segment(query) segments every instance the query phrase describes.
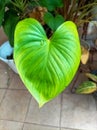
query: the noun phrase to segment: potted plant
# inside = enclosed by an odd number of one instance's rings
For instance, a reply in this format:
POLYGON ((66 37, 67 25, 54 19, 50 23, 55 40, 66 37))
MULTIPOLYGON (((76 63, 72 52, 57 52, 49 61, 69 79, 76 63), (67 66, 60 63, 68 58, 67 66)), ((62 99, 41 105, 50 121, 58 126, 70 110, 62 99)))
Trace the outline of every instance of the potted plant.
POLYGON ((90 9, 92 5, 97 3, 94 2, 90 4, 83 1, 84 3, 74 0, 73 1, 63 0, 28 0, 30 1, 24 0, 9 0, 1 2, 2 12, 1 25, 3 25, 5 31, 9 38, 11 45, 14 46, 14 52, 13 50, 15 64, 17 68, 19 74, 22 80, 30 92, 38 102, 40 107, 55 97, 65 89, 69 84, 73 78, 77 70, 80 63, 81 50, 79 38, 78 34, 77 29, 81 23, 87 22, 87 17, 85 17, 90 15, 88 10, 90 9), (11 18, 15 18, 12 22, 11 18), (11 30, 12 26, 13 28, 12 33, 11 30), (6 9, 5 11, 5 7, 7 7, 6 9))
POLYGON ((75 93, 80 94, 92 94, 95 99, 97 100, 97 70, 94 70, 90 73, 85 73, 85 74, 88 78, 90 80, 85 81, 76 88, 75 93))

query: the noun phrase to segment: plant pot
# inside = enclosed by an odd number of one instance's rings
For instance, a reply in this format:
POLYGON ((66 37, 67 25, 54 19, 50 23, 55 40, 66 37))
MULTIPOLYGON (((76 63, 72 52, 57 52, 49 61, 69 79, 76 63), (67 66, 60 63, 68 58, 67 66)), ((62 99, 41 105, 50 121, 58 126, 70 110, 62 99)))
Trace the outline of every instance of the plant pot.
POLYGON ((8 64, 9 67, 16 73, 18 73, 13 59, 7 59, 8 55, 9 57, 13 52, 13 48, 10 46, 9 41, 7 41, 1 45, 0 48, 0 60, 1 60, 7 64, 8 64))

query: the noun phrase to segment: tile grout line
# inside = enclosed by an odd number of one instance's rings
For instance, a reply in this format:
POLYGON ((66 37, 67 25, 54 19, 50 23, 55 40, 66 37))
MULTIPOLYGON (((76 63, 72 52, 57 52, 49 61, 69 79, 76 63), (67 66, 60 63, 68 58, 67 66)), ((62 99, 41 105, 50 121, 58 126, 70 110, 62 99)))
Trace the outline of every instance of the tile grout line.
POLYGON ((7 91, 7 89, 5 89, 5 92, 1 100, 0 105, 0 107, 6 95, 7 91))
MULTIPOLYGON (((83 130, 78 128, 76 129, 77 128, 72 128, 62 127, 63 129, 70 130, 83 130)), ((84 128, 84 130, 85 130, 85 129, 84 128)))
MULTIPOLYGON (((9 121, 13 122, 26 124, 35 125, 46 127, 57 128, 58 128, 60 127, 49 125, 40 124, 27 122, 12 120, 4 119, 0 119, 0 121, 9 121)), ((23 128, 21 129, 23 130, 23 128)))
POLYGON ((32 95, 29 100, 28 107, 24 118, 23 125, 21 130, 25 129, 24 128, 25 121, 28 113, 31 101, 32 97, 32 95))
POLYGON ((8 76, 7 66, 6 67, 6 71, 4 72, 7 72, 6 75, 7 73, 7 83, 6 84, 7 88, 2 89, 6 91, 5 92, 1 100, 0 105, 0 107, 5 97, 7 92, 8 86, 9 74, 8 76))
MULTIPOLYGON (((14 120, 2 119, 0 119, 0 121, 9 121, 19 123, 24 123, 32 125, 36 125, 45 127, 58 128, 60 127, 48 125, 33 123, 27 122, 23 122, 14 120)), ((73 128, 61 127, 62 128, 68 130, 83 130, 78 128, 77 129, 73 128)), ((22 128, 21 130, 23 130, 22 128)))
POLYGON ((28 91, 27 89, 23 89, 11 88, 0 88, 1 90, 5 89, 15 91, 13 90, 18 90, 23 91, 21 90, 28 91))
POLYGON ((8 77, 7 84, 7 90, 9 88, 10 84, 10 77, 8 71, 8 67, 7 69, 7 73, 8 77))
POLYGON ((61 130, 61 123, 62 111, 62 105, 63 97, 63 93, 61 94, 60 107, 60 118, 59 125, 59 129, 61 130))
POLYGON ((24 129, 24 121, 21 129, 22 130, 24 129))
MULTIPOLYGON (((5 90, 5 89, 13 91, 15 90, 18 91, 16 90, 22 91, 26 91, 30 92, 26 89, 22 89, 12 88, 0 88, 0 90, 5 90)), ((72 94, 69 92, 65 92, 65 94, 72 94)))
POLYGON ((60 128, 58 126, 54 126, 45 124, 40 124, 27 122, 25 122, 23 123, 29 124, 41 126, 45 127, 58 128, 60 128))

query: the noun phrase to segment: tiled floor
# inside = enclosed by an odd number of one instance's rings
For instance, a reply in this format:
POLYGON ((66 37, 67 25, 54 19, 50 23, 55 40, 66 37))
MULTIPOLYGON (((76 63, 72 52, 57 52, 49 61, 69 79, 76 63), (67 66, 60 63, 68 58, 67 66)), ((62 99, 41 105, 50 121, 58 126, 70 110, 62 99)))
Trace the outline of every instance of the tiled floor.
MULTIPOLYGON (((48 103, 40 109, 39 108, 37 103, 36 102, 27 90, 20 79, 18 75, 13 72, 6 64, 1 61, 0 62, 0 130, 97 130, 97 103, 91 95, 79 95, 71 93, 71 89, 73 85, 74 86, 77 87, 79 83, 86 79, 83 74, 78 73, 75 77, 73 81, 67 89, 61 94, 53 100, 52 101, 48 103)), ((96 62, 96 63, 91 65, 96 69, 97 69, 97 54, 94 58, 96 62)), ((4 37, 6 36, 2 37, 0 37, 0 43, 8 38, 4 37)), ((0 29, 0 34, 3 36, 2 32, 0 29)))
POLYGON ((60 95, 50 102, 45 105, 40 109, 39 108, 37 103, 36 102, 27 90, 21 81, 18 75, 13 72, 6 64, 1 61, 0 62, 0 130, 97 130, 97 103, 91 95, 79 95, 71 93, 70 88, 74 85, 76 86, 86 78, 81 74, 76 76, 77 80, 76 81, 76 77, 68 89, 60 95))

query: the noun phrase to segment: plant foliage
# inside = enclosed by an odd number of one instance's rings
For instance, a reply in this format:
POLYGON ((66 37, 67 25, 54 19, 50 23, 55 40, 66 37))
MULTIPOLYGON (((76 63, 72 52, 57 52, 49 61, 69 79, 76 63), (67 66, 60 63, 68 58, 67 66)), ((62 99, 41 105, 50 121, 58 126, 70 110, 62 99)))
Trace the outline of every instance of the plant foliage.
POLYGON ((97 89, 96 83, 95 83, 91 81, 87 81, 83 82, 76 90, 76 93, 81 94, 89 94, 95 92, 97 89))
POLYGON ((5 13, 5 17, 4 15, 5 19, 5 21, 3 23, 3 27, 5 31, 5 32, 7 35, 9 39, 9 41, 11 45, 12 46, 13 46, 14 40, 14 33, 15 27, 19 20, 19 18, 16 13, 17 12, 13 12, 9 10, 5 13))
POLYGON ((97 76, 94 74, 88 73, 84 74, 92 81, 85 81, 80 85, 77 87, 76 92, 76 93, 81 94, 89 94, 97 91, 97 76))
MULTIPOLYGON (((14 40, 13 42, 14 36, 13 38, 14 32, 14 30, 17 23, 17 17, 19 21, 26 18, 31 17, 36 19, 40 22, 46 25, 47 24, 53 32, 57 29, 57 27, 65 21, 71 21, 75 22, 78 27, 80 26, 78 25, 89 22, 93 17, 91 14, 92 10, 92 6, 93 7, 97 5, 97 1, 95 0, 89 0, 91 1, 84 0, 78 1, 80 0, 0 0, 0 25, 1 27, 4 23, 4 30, 7 35, 8 35, 9 41, 10 41, 12 46, 14 46, 14 40), (13 20, 14 27, 11 28, 13 28, 10 36, 9 37, 8 32, 10 32, 10 28, 12 23, 13 20), (44 17, 44 14, 43 9, 44 7, 46 11, 47 9, 47 11, 44 17), (37 8, 41 8, 41 12, 39 9, 37 12, 37 8), (12 13, 9 12, 13 12, 13 16, 12 13), (7 16, 6 14, 7 11, 7 16), (33 15, 28 15, 31 14, 33 15), (6 21, 7 18, 7 23, 6 21), (16 18, 16 22, 15 20, 16 18)), ((97 14, 94 14, 94 16, 97 15, 97 14)))
POLYGON ((50 11, 56 10, 55 9, 63 6, 63 1, 61 0, 40 0, 38 1, 40 5, 45 7, 50 11))
POLYGON ((44 18, 44 22, 54 31, 65 21, 63 17, 62 16, 57 14, 55 17, 50 13, 48 11, 46 14, 45 12, 44 18))
POLYGON ((60 25, 50 38, 48 39, 44 30, 40 23, 36 20, 31 18, 29 18, 19 22, 16 27, 15 34, 14 58, 14 60, 17 68, 21 78, 28 89, 37 101, 39 104, 39 106, 41 106, 58 95, 60 93, 67 87, 73 78, 78 68, 80 61, 80 57, 81 53, 79 39, 76 27, 74 23, 70 21, 64 23, 60 25))

